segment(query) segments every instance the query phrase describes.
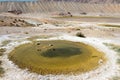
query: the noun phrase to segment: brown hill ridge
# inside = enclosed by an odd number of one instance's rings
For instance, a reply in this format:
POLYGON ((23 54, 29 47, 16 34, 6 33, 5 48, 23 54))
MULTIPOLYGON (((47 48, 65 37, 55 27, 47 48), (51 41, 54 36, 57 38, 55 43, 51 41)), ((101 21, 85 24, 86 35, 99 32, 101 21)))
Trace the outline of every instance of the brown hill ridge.
MULTIPOLYGON (((71 1, 83 3, 97 3, 95 4, 104 3, 104 4, 107 3, 105 4, 112 3, 120 3, 120 0, 44 0, 45 1, 67 1, 67 2, 71 1)), ((42 0, 38 0, 38 1, 42 1, 42 0)))

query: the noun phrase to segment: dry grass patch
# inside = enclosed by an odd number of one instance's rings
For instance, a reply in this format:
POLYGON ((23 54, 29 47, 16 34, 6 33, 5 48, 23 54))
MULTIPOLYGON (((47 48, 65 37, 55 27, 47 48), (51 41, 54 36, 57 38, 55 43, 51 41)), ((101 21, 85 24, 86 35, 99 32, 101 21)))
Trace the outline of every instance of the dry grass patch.
POLYGON ((7 49, 1 48, 0 49, 0 56, 4 55, 3 54, 6 50, 7 49))
POLYGON ((0 68, 0 76, 1 76, 4 74, 4 70, 1 66, 0 68))

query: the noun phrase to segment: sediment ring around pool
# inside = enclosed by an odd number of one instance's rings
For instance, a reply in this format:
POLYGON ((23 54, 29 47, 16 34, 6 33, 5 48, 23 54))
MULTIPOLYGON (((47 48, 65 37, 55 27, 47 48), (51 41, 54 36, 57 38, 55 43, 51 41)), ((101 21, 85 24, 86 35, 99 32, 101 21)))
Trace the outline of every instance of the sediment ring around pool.
POLYGON ((12 61, 21 68, 23 69, 28 68, 29 71, 44 75, 49 74, 63 74, 76 73, 80 73, 89 71, 94 69, 98 67, 99 65, 99 63, 98 63, 100 59, 105 60, 104 55, 103 53, 98 51, 94 48, 90 46, 83 43, 77 42, 68 41, 64 40, 49 40, 47 41, 42 41, 36 42, 38 41, 31 43, 27 43, 19 46, 14 49, 9 55, 9 59, 12 61))

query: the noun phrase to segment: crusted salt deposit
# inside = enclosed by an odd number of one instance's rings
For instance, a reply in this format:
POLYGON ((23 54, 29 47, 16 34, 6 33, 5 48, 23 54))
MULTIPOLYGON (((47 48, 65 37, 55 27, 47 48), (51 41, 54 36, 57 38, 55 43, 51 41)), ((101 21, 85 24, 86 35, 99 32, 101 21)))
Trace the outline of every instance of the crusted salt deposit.
MULTIPOLYGON (((0 80, 48 80, 46 79, 55 80, 110 80, 108 79, 115 75, 119 75, 118 72, 118 68, 119 70, 117 63, 116 65, 117 57, 117 56, 115 52, 107 48, 103 43, 103 42, 107 42, 107 40, 103 40, 101 41, 100 39, 96 38, 81 38, 73 36, 65 35, 61 35, 63 36, 54 37, 47 39, 37 39, 40 40, 54 40, 58 39, 63 40, 68 40, 78 42, 83 42, 83 43, 91 45, 100 51, 104 52, 106 56, 108 59, 108 61, 103 65, 102 65, 97 69, 86 73, 73 75, 46 75, 42 76, 44 75, 39 75, 35 73, 31 73, 26 69, 23 70, 21 69, 11 61, 9 61, 8 57, 8 53, 13 50, 16 46, 26 43, 30 42, 29 41, 17 42, 18 41, 14 42, 14 41, 10 43, 6 46, 3 47, 7 49, 7 50, 3 56, 2 55, 1 60, 3 61, 2 68, 3 66, 5 70, 5 74, 4 75, 0 80)), ((0 42, 4 40, 9 39, 9 37, 1 36, 0 41, 0 42)), ((108 40, 109 42, 111 41, 109 40, 108 40)))

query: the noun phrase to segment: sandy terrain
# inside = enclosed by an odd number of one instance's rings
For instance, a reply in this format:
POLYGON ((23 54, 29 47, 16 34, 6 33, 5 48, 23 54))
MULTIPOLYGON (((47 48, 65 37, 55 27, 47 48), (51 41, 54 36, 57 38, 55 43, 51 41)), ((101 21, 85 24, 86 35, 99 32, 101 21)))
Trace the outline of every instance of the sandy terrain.
MULTIPOLYGON (((90 22, 69 21, 64 21, 52 19, 41 19, 43 20, 36 18, 37 22, 31 20, 32 18, 29 21, 29 23, 34 24, 37 26, 35 27, 24 27, 26 26, 20 27, 9 27, 9 25, 5 27, 3 26, 5 25, 0 25, 0 43, 1 43, 0 47, 2 48, 6 48, 7 50, 4 54, 4 55, 0 57, 0 59, 3 62, 1 66, 4 68, 5 72, 3 76, 3 77, 0 78, 0 80, 48 80, 46 79, 51 80, 108 80, 112 79, 112 77, 116 76, 120 76, 120 72, 119 71, 120 69, 118 63, 117 65, 117 60, 118 58, 117 53, 110 49, 102 43, 112 43, 120 45, 120 28, 109 28, 101 26, 98 25, 99 22, 92 23, 90 22), (107 58, 108 58, 107 62, 99 67, 99 68, 89 72, 83 74, 69 75, 44 75, 46 76, 35 74, 37 73, 30 73, 29 71, 21 69, 7 58, 10 51, 14 49, 14 47, 19 46, 17 45, 23 44, 27 42, 29 42, 27 38, 31 36, 35 36, 38 35, 52 35, 53 37, 46 39, 42 39, 43 40, 54 40, 52 39, 68 40, 78 42, 82 42, 90 45, 94 47, 100 51, 104 52, 107 58), (86 37, 86 38, 77 37, 76 34, 78 32, 82 32, 86 37), (1 46, 3 41, 5 41, 6 40, 10 40, 11 42, 4 46, 1 46), (43 24, 39 25, 37 25, 41 23, 43 24)), ((41 40, 41 39, 40 37, 39 40, 41 40)), ((108 20, 107 24, 109 22, 108 20)))
POLYGON ((97 17, 89 16, 88 17, 86 16, 78 17, 80 16, 76 17, 78 16, 75 17, 71 18, 73 17, 66 18, 68 19, 64 18, 58 18, 56 19, 65 20, 74 21, 87 22, 102 22, 100 23, 104 22, 108 23, 106 22, 113 23, 119 23, 120 22, 120 18, 118 17, 106 17, 102 16, 104 17, 96 16, 97 17), (97 19, 98 18, 100 19, 97 19))

